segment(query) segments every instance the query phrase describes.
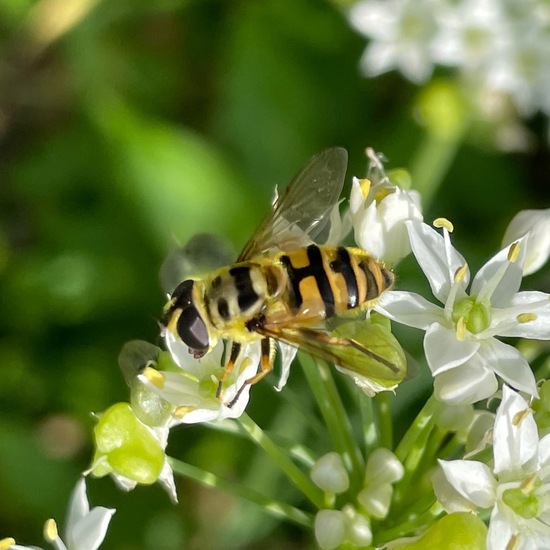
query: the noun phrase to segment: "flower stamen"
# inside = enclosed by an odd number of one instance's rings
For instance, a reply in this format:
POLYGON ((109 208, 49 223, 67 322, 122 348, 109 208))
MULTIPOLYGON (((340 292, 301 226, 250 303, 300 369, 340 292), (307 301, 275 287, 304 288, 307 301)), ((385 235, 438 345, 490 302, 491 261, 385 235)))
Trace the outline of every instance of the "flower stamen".
POLYGON ((52 543, 59 537, 57 525, 55 520, 50 518, 46 521, 44 525, 43 536, 47 542, 52 543))
POLYGON ((464 341, 466 337, 466 332, 465 321, 464 317, 460 317, 457 323, 456 324, 456 334, 457 340, 462 341, 464 341))
POLYGON ((143 371, 142 375, 152 384, 159 389, 163 389, 165 385, 166 377, 162 373, 155 369, 151 367, 147 366, 143 371))
POLYGON ((523 480, 520 486, 520 490, 526 495, 530 494, 536 487, 538 478, 536 474, 533 474, 524 480, 523 480))
POLYGON ((538 318, 537 314, 533 313, 521 313, 523 314, 519 314, 516 318, 517 322, 522 324, 534 321, 538 318))
POLYGON ((437 228, 443 228, 451 234, 454 230, 454 225, 447 219, 443 217, 439 217, 441 218, 436 218, 433 222, 433 226, 437 228))
POLYGON ((507 258, 510 263, 514 263, 517 261, 521 248, 518 241, 517 241, 512 244, 511 244, 508 252, 508 256, 507 258))
POLYGON ((506 550, 516 550, 519 546, 519 536, 515 533, 510 539, 507 544, 506 546, 506 550))
POLYGON ((524 419, 532 413, 532 411, 529 407, 515 414, 512 420, 512 424, 516 427, 518 427, 524 419))
POLYGON ((5 538, 0 540, 0 550, 8 550, 11 546, 15 545, 16 541, 13 538, 9 537, 10 538, 5 538))

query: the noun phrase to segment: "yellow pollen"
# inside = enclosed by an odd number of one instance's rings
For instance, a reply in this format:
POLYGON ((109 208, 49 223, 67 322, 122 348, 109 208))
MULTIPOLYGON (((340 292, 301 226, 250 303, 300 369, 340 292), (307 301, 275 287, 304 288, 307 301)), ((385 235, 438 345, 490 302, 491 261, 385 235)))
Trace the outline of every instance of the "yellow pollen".
POLYGON ((533 474, 527 478, 522 482, 520 486, 520 490, 526 495, 527 495, 532 492, 536 485, 537 478, 536 474, 533 474))
POLYGON ((515 414, 512 420, 512 424, 517 427, 524 419, 532 413, 532 411, 529 407, 515 414))
POLYGON ((520 252, 521 248, 518 241, 517 243, 517 241, 511 245, 509 250, 508 253, 508 260, 511 264, 516 262, 520 252))
POLYGON ((466 332, 465 323, 464 317, 460 317, 456 325, 456 334, 457 340, 462 341, 464 341, 466 336, 466 332))
POLYGON ((196 407, 190 406, 180 406, 176 408, 174 412, 174 416, 177 418, 182 418, 187 414, 192 411, 196 409, 196 407))
POLYGON ((519 537, 517 534, 513 534, 506 546, 506 550, 516 550, 519 546, 519 537))
POLYGON ((533 321, 534 321, 539 317, 534 313, 522 313, 524 314, 519 314, 516 318, 516 320, 520 323, 527 323, 533 321))
POLYGON ((11 546, 15 545, 16 541, 12 538, 5 538, 1 540, 0 541, 0 550, 8 550, 11 546))
POLYGON ((58 538, 58 532, 57 525, 54 519, 48 519, 45 523, 43 532, 43 536, 46 541, 50 543, 54 541, 58 538))
POLYGON ((364 199, 366 199, 369 193, 371 185, 371 181, 367 178, 363 178, 365 179, 358 179, 359 183, 362 194, 364 199))
POLYGON ((433 226, 437 228, 444 228, 450 233, 454 232, 454 226, 448 219, 440 217, 442 218, 438 218, 433 221, 433 226))
POLYGON ((457 269, 454 276, 454 282, 458 284, 463 282, 467 274, 468 268, 467 264, 464 264, 464 265, 457 269))
POLYGON ((155 386, 160 389, 164 388, 166 378, 162 373, 155 369, 151 367, 145 367, 145 368, 142 374, 155 386))

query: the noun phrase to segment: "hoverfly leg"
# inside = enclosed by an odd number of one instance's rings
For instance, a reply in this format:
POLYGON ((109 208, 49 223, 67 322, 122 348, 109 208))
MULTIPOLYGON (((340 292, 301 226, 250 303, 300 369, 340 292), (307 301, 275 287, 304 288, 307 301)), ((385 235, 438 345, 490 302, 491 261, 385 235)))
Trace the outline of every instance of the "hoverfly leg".
POLYGON ((232 408, 239 398, 243 391, 247 386, 255 384, 266 376, 272 370, 275 357, 275 348, 274 341, 270 338, 265 338, 261 340, 261 367, 259 372, 254 376, 246 380, 238 390, 234 398, 225 406, 232 408))
POLYGON ((216 398, 220 398, 222 393, 223 383, 231 373, 233 369, 238 358, 239 354, 241 350, 241 344, 237 342, 232 342, 231 350, 229 359, 224 369, 223 373, 219 379, 218 387, 216 393, 216 398))

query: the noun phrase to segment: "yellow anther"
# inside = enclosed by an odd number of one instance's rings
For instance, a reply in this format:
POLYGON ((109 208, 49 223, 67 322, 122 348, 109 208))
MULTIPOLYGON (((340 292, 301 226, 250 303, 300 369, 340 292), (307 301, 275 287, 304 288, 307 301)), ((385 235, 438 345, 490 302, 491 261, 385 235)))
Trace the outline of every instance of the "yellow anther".
POLYGON ((12 538, 11 537, 9 538, 5 538, 1 540, 0 541, 0 550, 8 550, 11 546, 15 545, 16 541, 12 538))
POLYGON ((537 478, 536 474, 533 474, 524 480, 523 480, 520 486, 520 490, 525 494, 527 495, 531 493, 536 487, 538 478, 537 478))
POLYGON ((512 423, 515 427, 519 426, 522 421, 528 416, 532 413, 532 409, 528 408, 521 411, 520 411, 513 416, 512 423))
POLYGON ((164 387, 166 378, 162 373, 155 369, 151 367, 145 367, 142 374, 154 385, 159 389, 163 389, 164 387))
POLYGON ((367 178, 363 178, 365 179, 358 179, 359 183, 362 194, 365 200, 367 198, 370 191, 371 183, 371 181, 367 178))
POLYGON ((533 313, 522 313, 524 314, 519 314, 516 318, 517 322, 522 324, 534 321, 538 318, 537 314, 533 313))
POLYGON ((520 542, 518 534, 514 534, 510 539, 507 544, 506 546, 506 550, 517 550, 518 547, 520 542))
POLYGON ((463 282, 466 276, 468 271, 468 267, 466 263, 464 265, 457 269, 454 276, 454 282, 458 284, 463 282))
POLYGON ((43 531, 43 536, 46 541, 50 543, 55 541, 58 537, 58 530, 57 525, 54 519, 48 519, 45 523, 43 531))
POLYGON ((466 332, 465 321, 464 317, 460 317, 457 322, 456 327, 456 334, 457 340, 462 341, 464 341, 466 337, 466 332))
POLYGON ((395 188, 389 187, 384 187, 378 191, 375 195, 375 200, 378 204, 379 203, 384 200, 387 196, 392 194, 395 193, 395 188))
POLYGON ((517 261, 521 248, 518 241, 517 243, 517 241, 511 245, 508 252, 508 260, 510 263, 514 263, 517 261))
POLYGON ((174 411, 174 416, 177 418, 182 418, 187 414, 192 411, 196 409, 196 407, 190 406, 178 406, 174 411))
POLYGON ((450 233, 454 232, 454 227, 453 225, 448 219, 444 218, 438 218, 433 221, 433 226, 437 228, 444 228, 450 233))

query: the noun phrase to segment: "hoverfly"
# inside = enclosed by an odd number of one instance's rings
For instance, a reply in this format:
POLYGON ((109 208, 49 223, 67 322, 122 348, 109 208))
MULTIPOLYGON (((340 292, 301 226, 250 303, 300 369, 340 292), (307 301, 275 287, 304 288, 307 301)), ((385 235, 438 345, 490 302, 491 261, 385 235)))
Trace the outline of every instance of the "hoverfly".
POLYGON ((273 369, 276 340, 304 349, 314 356, 334 363, 353 372, 361 373, 358 366, 346 358, 343 348, 350 346, 371 360, 377 361, 388 372, 387 379, 399 378, 398 368, 389 361, 377 355, 355 339, 333 335, 324 328, 324 322, 332 317, 366 310, 373 306, 379 295, 393 284, 394 274, 364 250, 358 248, 314 244, 314 240, 329 226, 331 212, 338 205, 347 167, 347 152, 341 148, 331 148, 311 158, 295 177, 281 196, 276 199, 271 212, 248 242, 234 264, 223 267, 200 279, 187 279, 177 286, 164 308, 161 326, 183 342, 195 358, 201 358, 211 350, 220 338, 232 342, 229 358, 219 382, 217 397, 221 397, 222 383, 233 369, 243 344, 260 340, 262 357, 258 373, 247 380, 229 406, 234 403, 245 386, 259 381, 273 369))

